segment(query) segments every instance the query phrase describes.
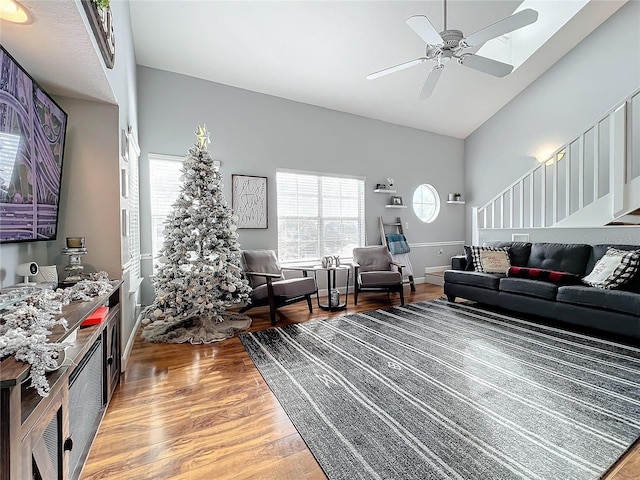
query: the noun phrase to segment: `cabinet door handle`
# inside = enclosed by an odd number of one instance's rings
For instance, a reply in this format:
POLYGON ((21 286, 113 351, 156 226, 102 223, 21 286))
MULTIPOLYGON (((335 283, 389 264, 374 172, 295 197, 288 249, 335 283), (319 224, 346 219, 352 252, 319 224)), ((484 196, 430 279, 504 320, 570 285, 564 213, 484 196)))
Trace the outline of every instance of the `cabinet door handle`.
POLYGON ((73 439, 70 437, 64 441, 63 447, 64 451, 71 451, 73 448, 73 439))
POLYGON ((113 363, 113 356, 111 356, 107 358, 107 363, 108 365, 112 365, 113 363))

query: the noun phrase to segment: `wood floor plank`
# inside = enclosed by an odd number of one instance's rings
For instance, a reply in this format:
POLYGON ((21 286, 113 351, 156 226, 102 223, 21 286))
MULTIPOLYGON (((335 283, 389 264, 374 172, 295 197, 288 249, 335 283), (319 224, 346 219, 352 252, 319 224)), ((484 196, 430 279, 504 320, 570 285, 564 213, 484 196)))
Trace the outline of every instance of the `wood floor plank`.
MULTIPOLYGON (((128 480, 135 479, 172 480, 257 480, 323 480, 327 478, 251 360, 237 337, 210 345, 187 345, 155 344, 143 341, 138 333, 129 361, 127 372, 123 376, 101 426, 81 478, 85 480, 128 480)), ((353 305, 351 296, 348 310, 340 312, 326 312, 315 307, 311 315, 303 302, 281 309, 278 326, 393 306, 399 303, 398 295, 362 294, 357 307, 353 305)), ((636 445, 606 476, 604 480, 630 480, 640 478, 640 445, 636 445)), ((429 284, 418 284, 414 293, 405 288, 406 303, 440 298, 443 294, 442 286, 429 284)), ((267 307, 248 311, 252 319, 251 332, 271 327, 267 307)))

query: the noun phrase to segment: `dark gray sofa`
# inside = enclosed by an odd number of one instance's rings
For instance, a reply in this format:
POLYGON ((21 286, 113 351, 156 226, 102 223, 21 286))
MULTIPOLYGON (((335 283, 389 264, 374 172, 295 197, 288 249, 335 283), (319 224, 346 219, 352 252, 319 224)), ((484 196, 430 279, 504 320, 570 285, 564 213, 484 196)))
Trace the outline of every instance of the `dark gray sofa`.
MULTIPOLYGON (((640 339, 640 273, 620 289, 610 290, 600 289, 583 284, 565 285, 532 279, 509 277, 503 274, 480 273, 474 271, 471 259, 464 256, 452 257, 452 269, 444 272, 444 291, 450 301, 459 297, 508 310, 529 314, 633 338, 640 339)), ((497 247, 508 247, 511 265, 572 273, 581 278, 590 273, 596 263, 606 252, 609 246, 624 250, 640 250, 640 245, 602 245, 506 242, 492 242, 485 245, 497 247)))

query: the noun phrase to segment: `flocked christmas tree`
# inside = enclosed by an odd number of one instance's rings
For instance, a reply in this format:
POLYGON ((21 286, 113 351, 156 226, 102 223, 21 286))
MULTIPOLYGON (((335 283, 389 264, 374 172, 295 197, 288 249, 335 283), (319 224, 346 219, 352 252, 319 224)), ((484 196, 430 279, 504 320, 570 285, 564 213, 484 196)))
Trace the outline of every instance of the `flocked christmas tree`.
POLYGON ((213 160, 208 150, 209 135, 205 127, 198 127, 196 134, 199 140, 189 150, 182 169, 184 182, 172 211, 165 222, 164 241, 158 260, 158 268, 154 286, 156 295, 155 301, 143 312, 146 319, 153 322, 145 327, 142 337, 151 341, 180 342, 189 341, 197 343, 219 340, 251 324, 247 316, 225 312, 226 308, 247 301, 251 289, 247 281, 241 276, 240 261, 240 247, 238 242, 237 219, 223 197, 221 175, 213 165, 213 160), (239 319, 242 325, 235 325, 239 319))

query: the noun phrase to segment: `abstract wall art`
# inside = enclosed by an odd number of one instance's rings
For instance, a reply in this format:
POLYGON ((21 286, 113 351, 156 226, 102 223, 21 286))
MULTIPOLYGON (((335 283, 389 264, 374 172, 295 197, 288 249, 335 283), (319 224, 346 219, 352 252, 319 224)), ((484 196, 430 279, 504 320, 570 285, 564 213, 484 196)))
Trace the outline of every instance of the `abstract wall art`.
POLYGON ((238 228, 246 228, 264 229, 268 228, 268 212, 267 177, 240 175, 232 174, 232 207, 234 212, 238 217, 238 228))

